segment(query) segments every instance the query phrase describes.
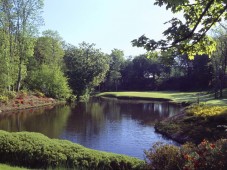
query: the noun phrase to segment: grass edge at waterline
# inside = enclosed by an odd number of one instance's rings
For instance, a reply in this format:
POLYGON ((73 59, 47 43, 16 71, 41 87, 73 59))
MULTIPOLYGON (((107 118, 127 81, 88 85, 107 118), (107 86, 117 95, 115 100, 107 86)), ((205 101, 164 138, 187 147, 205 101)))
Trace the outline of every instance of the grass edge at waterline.
MULTIPOLYGON (((201 102, 205 103, 208 105, 216 105, 223 106, 227 105, 227 99, 214 99, 214 94, 209 92, 203 91, 205 92, 189 92, 169 91, 154 91, 144 92, 130 91, 128 92, 103 92, 96 95, 96 97, 112 97, 120 99, 141 99, 145 100, 162 101, 167 101, 175 103, 187 103, 189 104, 201 102)), ((227 89, 225 89, 223 95, 224 93, 224 97, 227 97, 227 89)))

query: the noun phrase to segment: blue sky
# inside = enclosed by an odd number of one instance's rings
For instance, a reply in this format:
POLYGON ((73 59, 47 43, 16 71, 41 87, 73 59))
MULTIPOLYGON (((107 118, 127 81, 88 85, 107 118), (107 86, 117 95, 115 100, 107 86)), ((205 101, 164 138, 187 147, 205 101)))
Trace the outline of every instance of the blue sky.
POLYGON ((111 53, 111 50, 115 48, 123 50, 126 56, 132 55, 133 56, 146 52, 140 48, 132 47, 131 42, 134 39, 144 34, 149 37, 157 40, 162 37, 162 32, 168 27, 164 23, 172 18, 173 16, 171 12, 165 10, 165 7, 153 6, 154 0, 63 0, 45 0, 45 4, 43 16, 45 23, 41 30, 49 29, 58 31, 62 38, 67 42, 77 46, 77 45, 83 41, 96 44, 96 48, 100 48, 104 53, 111 53))

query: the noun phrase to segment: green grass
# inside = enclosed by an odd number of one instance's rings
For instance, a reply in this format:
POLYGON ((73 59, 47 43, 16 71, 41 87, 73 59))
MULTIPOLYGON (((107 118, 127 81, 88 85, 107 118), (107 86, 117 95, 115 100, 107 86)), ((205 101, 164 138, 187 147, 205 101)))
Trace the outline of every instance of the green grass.
MULTIPOLYGON (((113 97, 120 98, 137 99, 158 100, 162 100, 162 99, 171 101, 177 103, 191 103, 204 102, 209 105, 218 105, 222 106, 227 105, 227 99, 214 99, 214 95, 213 93, 203 92, 185 92, 167 91, 161 91, 157 92, 107 92, 101 93, 95 96, 113 97)), ((225 97, 227 98, 227 88, 224 92, 225 97)))
POLYGON ((3 164, 0 164, 0 170, 28 170, 24 168, 15 167, 3 164))

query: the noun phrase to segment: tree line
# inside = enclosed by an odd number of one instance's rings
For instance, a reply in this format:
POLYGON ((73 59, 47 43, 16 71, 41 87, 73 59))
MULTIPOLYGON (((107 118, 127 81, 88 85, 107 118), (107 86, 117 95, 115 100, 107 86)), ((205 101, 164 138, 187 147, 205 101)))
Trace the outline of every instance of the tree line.
POLYGON ((214 89, 216 99, 223 96, 223 89, 226 85, 226 72, 227 58, 226 45, 227 30, 224 24, 213 31, 213 39, 216 45, 216 50, 212 55, 198 53, 193 56, 193 60, 189 59, 189 55, 186 53, 179 54, 171 48, 160 51, 149 51, 144 55, 124 57, 124 51, 117 49, 113 49, 111 53, 107 54, 96 48, 94 44, 83 42, 77 46, 66 43, 56 31, 46 30, 39 36, 37 27, 43 23, 41 15, 43 7, 43 0, 2 0, 0 3, 0 93, 16 91, 23 89, 32 90, 37 90, 50 97, 67 99, 75 95, 78 99, 82 97, 87 98, 92 91, 112 91, 135 90, 139 91, 160 90, 181 90, 185 91, 214 89))

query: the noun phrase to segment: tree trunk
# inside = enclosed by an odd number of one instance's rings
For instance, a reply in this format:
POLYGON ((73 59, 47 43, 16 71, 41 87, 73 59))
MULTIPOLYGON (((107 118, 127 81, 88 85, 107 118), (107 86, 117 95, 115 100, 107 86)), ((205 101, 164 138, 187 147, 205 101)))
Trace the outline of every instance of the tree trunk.
POLYGON ((19 67, 18 74, 17 84, 16 89, 18 92, 20 90, 22 77, 22 59, 20 59, 19 67))
POLYGON ((225 76, 221 75, 220 80, 220 90, 219 90, 220 92, 220 96, 218 97, 222 98, 223 96, 223 87, 224 81, 224 77, 225 76))

